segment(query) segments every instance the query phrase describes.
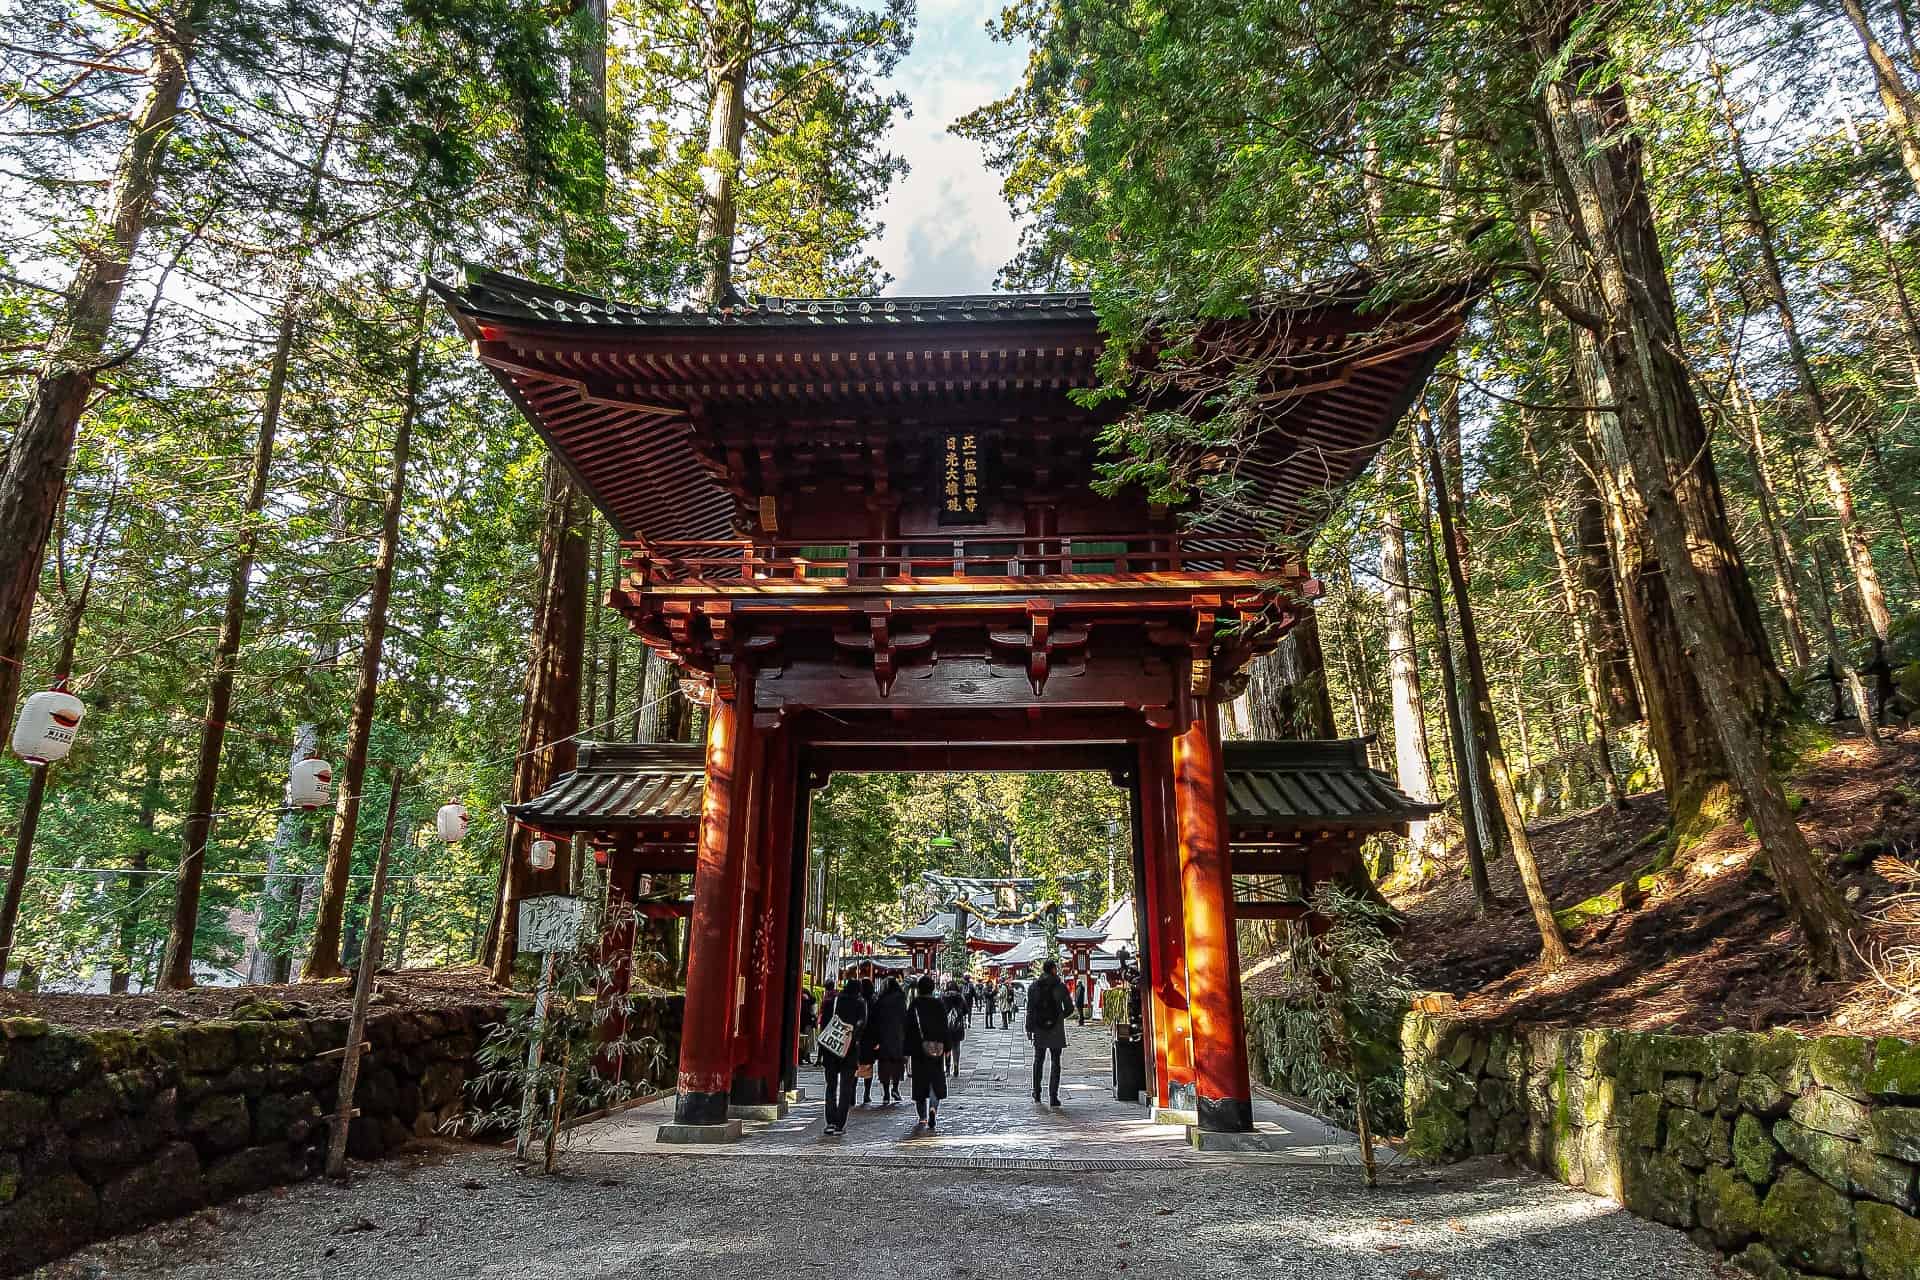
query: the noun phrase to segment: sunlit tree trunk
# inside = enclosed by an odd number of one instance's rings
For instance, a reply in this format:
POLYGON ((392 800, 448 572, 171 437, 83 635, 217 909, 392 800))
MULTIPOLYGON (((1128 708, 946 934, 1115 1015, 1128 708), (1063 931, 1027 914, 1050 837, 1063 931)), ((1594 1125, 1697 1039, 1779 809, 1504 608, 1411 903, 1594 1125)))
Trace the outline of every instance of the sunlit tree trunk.
POLYGON ((698 231, 700 252, 704 260, 703 297, 709 306, 722 306, 733 293, 732 270, 738 218, 737 189, 746 125, 746 91, 751 62, 754 24, 751 6, 741 0, 720 0, 710 24, 707 72, 709 90, 707 147, 701 167, 702 199, 698 231))
POLYGON ((1920 104, 1872 27, 1862 0, 1840 0, 1840 5, 1861 41, 1885 110, 1890 130, 1899 149, 1903 165, 1916 190, 1920 193, 1920 104))
POLYGON ((325 179, 327 159, 338 130, 357 49, 357 28, 354 42, 345 52, 320 141, 308 169, 308 182, 300 211, 300 237, 290 268, 292 275, 282 299, 224 605, 221 627, 213 654, 192 790, 182 825, 182 843, 171 926, 158 985, 165 990, 193 987, 192 956, 197 928, 207 848, 213 831, 220 770, 255 558, 298 320, 306 302, 304 268, 325 179))
POLYGON ((1856 969, 1860 924, 1820 866, 1796 824, 1768 755, 1769 734, 1781 713, 1780 692, 1737 552, 1700 544, 1689 527, 1689 510, 1725 528, 1702 418, 1682 352, 1665 264, 1656 236, 1634 134, 1617 83, 1560 62, 1567 22, 1582 14, 1556 14, 1553 26, 1536 33, 1541 64, 1540 103, 1567 216, 1580 229, 1600 314, 1569 315, 1578 324, 1599 321, 1608 367, 1618 393, 1628 469, 1618 482, 1641 493, 1690 664, 1709 705, 1714 729, 1777 888, 1801 932, 1815 968, 1832 977, 1856 969))
MULTIPOLYGON (((1397 783, 1412 798, 1426 803, 1433 797, 1432 772, 1425 732, 1425 716, 1419 672, 1404 528, 1398 503, 1391 497, 1382 500, 1381 574, 1385 591, 1386 635, 1397 783)), ((1410 823, 1407 847, 1410 873, 1416 877, 1423 873, 1432 836, 1428 821, 1410 823)))
POLYGON ((345 975, 340 956, 340 934, 356 836, 361 793, 366 776, 384 653, 393 576, 398 554, 412 436, 418 413, 423 379, 426 330, 426 293, 424 285, 417 295, 403 401, 390 450, 389 474, 383 504, 379 540, 370 588, 344 762, 338 776, 338 796, 317 909, 313 941, 301 975, 310 982, 345 975))
POLYGON ((151 212, 166 149, 193 56, 205 0, 184 0, 169 7, 148 33, 153 45, 144 95, 129 120, 128 135, 95 223, 98 237, 76 247, 78 261, 35 368, 0 471, 0 725, 12 725, 31 619, 48 539, 60 507, 79 420, 89 404, 128 275, 151 212))
POLYGON ((1468 676, 1473 740, 1486 761, 1488 780, 1505 827, 1509 849, 1542 940, 1541 965, 1550 972, 1572 959, 1553 916, 1552 905, 1544 887, 1516 795, 1491 702, 1473 612, 1467 604, 1467 582, 1455 530, 1449 484, 1435 440, 1429 438, 1425 441, 1429 464, 1434 468, 1431 482, 1450 583, 1458 605, 1462 653, 1468 676))

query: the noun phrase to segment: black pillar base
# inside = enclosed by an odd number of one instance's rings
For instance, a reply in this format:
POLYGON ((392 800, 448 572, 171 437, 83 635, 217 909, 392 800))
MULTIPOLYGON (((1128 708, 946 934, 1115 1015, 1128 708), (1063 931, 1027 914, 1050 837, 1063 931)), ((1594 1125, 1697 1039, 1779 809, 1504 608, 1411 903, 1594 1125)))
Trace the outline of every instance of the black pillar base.
POLYGON ((1245 1099, 1208 1099, 1203 1096, 1198 1098, 1196 1109, 1199 1129, 1212 1132, 1251 1132, 1254 1128, 1251 1100, 1245 1099))
POLYGON ((774 1100, 769 1098, 765 1082, 761 1077, 736 1074, 732 1082, 730 1100, 733 1104, 746 1105, 764 1105, 774 1100))
POLYGON ((675 1113, 675 1122, 684 1125, 724 1125, 728 1119, 729 1097, 724 1093, 680 1091, 676 1096, 675 1113))

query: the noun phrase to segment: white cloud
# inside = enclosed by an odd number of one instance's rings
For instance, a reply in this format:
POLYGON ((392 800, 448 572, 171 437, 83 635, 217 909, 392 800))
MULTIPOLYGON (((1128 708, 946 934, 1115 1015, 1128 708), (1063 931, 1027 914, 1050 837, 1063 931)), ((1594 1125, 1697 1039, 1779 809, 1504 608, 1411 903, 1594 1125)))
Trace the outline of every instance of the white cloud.
POLYGON ((891 83, 911 97, 913 114, 890 130, 888 146, 906 159, 913 170, 894 189, 879 215, 887 227, 874 248, 879 261, 896 277, 889 291, 902 295, 986 292, 1000 266, 1012 255, 1016 238, 1015 224, 1000 195, 998 175, 987 169, 978 145, 946 132, 953 120, 1009 91, 1018 81, 1024 65, 1025 49, 992 42, 982 26, 998 7, 975 0, 921 0, 919 32, 913 50, 896 71, 891 83))

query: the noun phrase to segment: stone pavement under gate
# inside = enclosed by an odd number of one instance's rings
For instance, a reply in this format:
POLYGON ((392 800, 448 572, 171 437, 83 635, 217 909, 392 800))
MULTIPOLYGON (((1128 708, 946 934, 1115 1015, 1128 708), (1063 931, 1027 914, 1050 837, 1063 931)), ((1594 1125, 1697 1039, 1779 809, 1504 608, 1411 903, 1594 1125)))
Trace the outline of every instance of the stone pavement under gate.
MULTIPOLYGON (((1031 1100, 1031 1047, 1022 1030, 988 1029, 976 1013, 935 1132, 916 1130, 910 1075, 903 1085, 904 1101, 885 1106, 876 1080, 873 1105, 855 1105, 844 1135, 824 1135, 824 1077, 817 1068, 802 1067, 799 1081, 807 1096, 780 1121, 747 1122, 740 1143, 692 1147, 658 1143, 655 1132, 672 1117, 672 1097, 628 1109, 572 1131, 573 1150, 601 1153, 724 1155, 783 1153, 806 1159, 854 1161, 896 1159, 984 1162, 1192 1161, 1230 1159, 1354 1168, 1360 1159, 1356 1138, 1314 1117, 1266 1099, 1256 1101, 1256 1125, 1277 1150, 1259 1155, 1202 1153, 1189 1147, 1185 1126, 1153 1122, 1146 1105, 1113 1098, 1109 1056, 1110 1036, 1104 1024, 1069 1024, 1069 1046, 1063 1057, 1061 1109, 1031 1100)), ((1382 1147, 1378 1158, 1390 1162, 1394 1154, 1382 1147)))

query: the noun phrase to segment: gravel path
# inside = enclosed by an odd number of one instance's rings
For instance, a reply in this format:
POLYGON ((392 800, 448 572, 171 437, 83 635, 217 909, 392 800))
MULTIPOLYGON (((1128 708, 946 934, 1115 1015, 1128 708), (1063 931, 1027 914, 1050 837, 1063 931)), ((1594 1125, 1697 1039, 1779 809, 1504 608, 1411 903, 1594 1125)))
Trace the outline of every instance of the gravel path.
POLYGON ((796 1153, 726 1159, 572 1153, 551 1179, 522 1174, 497 1150, 437 1145, 357 1173, 351 1186, 312 1183, 255 1196, 89 1250, 47 1269, 54 1279, 227 1280, 250 1276, 448 1280, 452 1277, 579 1278, 651 1277, 924 1280, 934 1276, 984 1280, 1118 1275, 1410 1280, 1701 1278, 1733 1275, 1679 1233, 1632 1218, 1615 1206, 1491 1161, 1391 1175, 1391 1183, 1369 1193, 1346 1171, 1224 1164, 1097 1172, 982 1169, 917 1162, 804 1159, 796 1153), (922 1257, 920 1240, 952 1242, 937 1258, 922 1257))

